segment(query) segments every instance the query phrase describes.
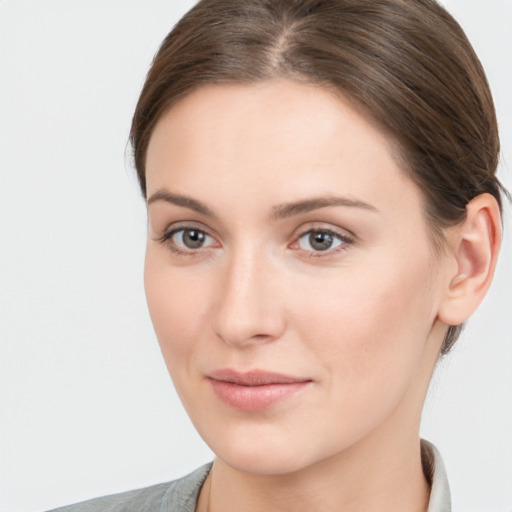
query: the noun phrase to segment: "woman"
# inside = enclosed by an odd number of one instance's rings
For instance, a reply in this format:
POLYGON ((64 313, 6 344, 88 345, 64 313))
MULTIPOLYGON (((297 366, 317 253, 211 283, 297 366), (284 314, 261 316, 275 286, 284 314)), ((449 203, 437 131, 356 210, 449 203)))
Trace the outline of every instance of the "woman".
POLYGON ((206 512, 237 510, 399 510, 436 512, 451 510, 449 491, 440 455, 431 444, 419 440, 419 425, 424 398, 438 357, 448 352, 490 286, 501 241, 501 186, 495 176, 499 145, 494 108, 482 68, 458 24, 433 1, 204 0, 185 16, 165 40, 151 68, 134 115, 131 138, 140 185, 147 201, 149 222, 145 282, 150 313, 169 372, 193 424, 218 457, 213 462, 180 481, 95 500, 63 510, 171 510, 206 512))

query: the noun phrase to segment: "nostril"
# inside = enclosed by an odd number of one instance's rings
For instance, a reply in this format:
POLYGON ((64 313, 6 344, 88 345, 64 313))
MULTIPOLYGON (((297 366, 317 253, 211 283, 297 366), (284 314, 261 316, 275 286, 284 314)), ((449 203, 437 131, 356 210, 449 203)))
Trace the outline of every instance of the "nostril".
POLYGON ((228 332, 224 331, 225 332, 218 332, 217 335, 222 341, 228 345, 233 346, 243 347, 251 345, 262 344, 268 343, 274 340, 277 336, 269 334, 249 334, 249 330, 244 333, 240 332, 236 333, 232 331, 228 332))

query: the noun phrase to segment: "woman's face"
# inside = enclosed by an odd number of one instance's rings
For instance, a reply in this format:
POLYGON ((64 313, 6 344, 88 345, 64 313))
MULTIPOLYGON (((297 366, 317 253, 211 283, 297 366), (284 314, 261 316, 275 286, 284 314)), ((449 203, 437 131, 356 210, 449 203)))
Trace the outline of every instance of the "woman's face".
POLYGON ((150 312, 167 366, 184 405, 197 429, 219 458, 237 469, 266 474, 287 473, 348 452, 350 447, 415 438, 422 404, 445 328, 436 319, 449 264, 433 251, 423 213, 421 193, 393 159, 388 138, 368 119, 325 89, 279 80, 248 86, 222 85, 199 88, 171 109, 158 123, 150 141, 147 158, 149 230, 145 272, 145 285, 150 312))

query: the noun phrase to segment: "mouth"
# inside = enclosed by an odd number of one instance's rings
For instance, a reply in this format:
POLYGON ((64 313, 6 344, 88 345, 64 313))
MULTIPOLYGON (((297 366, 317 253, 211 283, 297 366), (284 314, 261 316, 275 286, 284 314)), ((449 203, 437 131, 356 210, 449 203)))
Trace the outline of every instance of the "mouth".
POLYGON ((207 377, 217 397, 227 406, 243 411, 257 411, 266 409, 279 402, 291 397, 307 387, 312 383, 311 379, 258 370, 247 372, 239 372, 228 368, 210 373, 207 377))

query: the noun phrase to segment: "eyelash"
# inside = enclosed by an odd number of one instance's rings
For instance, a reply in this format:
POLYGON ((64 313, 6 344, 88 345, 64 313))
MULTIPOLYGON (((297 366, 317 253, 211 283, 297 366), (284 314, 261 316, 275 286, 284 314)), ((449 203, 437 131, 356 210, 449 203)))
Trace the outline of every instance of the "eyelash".
POLYGON ((178 248, 172 241, 173 236, 182 231, 195 231, 204 235, 210 238, 214 239, 207 231, 198 227, 191 225, 182 225, 165 232, 162 236, 157 239, 157 241, 166 246, 176 255, 185 257, 188 256, 194 256, 198 254, 201 247, 196 250, 186 250, 183 248, 178 248))
POLYGON ((310 228, 300 233, 295 239, 292 245, 298 245, 300 240, 306 236, 314 234, 326 234, 338 240, 341 243, 333 249, 328 249, 324 251, 304 250, 308 252, 310 258, 319 258, 332 256, 347 250, 350 245, 354 243, 354 238, 345 234, 343 234, 332 229, 319 227, 317 228, 310 228))
MULTIPOLYGON (((301 239, 308 235, 317 234, 326 234, 338 240, 341 243, 333 249, 327 249, 324 251, 316 251, 297 248, 299 250, 309 253, 309 258, 319 258, 332 256, 348 249, 355 241, 353 237, 343 234, 332 229, 319 227, 317 228, 310 228, 303 231, 295 237, 289 247, 294 248, 298 245, 301 239)), ((156 240, 162 244, 167 246, 173 253, 179 256, 186 257, 194 256, 198 255, 203 246, 195 250, 186 250, 182 248, 178 248, 172 241, 173 236, 182 231, 196 231, 212 239, 215 239, 207 231, 198 227, 191 225, 183 225, 174 228, 166 232, 156 240)))

